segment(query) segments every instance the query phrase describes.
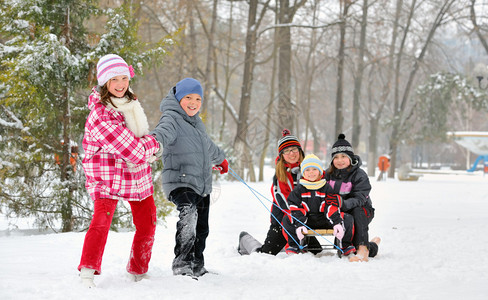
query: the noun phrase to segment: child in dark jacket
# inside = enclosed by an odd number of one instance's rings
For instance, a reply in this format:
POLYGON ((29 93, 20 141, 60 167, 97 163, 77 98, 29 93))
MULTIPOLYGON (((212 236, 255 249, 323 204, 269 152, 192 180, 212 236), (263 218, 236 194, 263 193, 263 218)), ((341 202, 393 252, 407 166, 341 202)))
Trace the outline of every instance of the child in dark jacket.
POLYGON ((313 229, 333 229, 333 233, 337 240, 341 242, 345 256, 354 251, 352 244, 353 228, 353 221, 351 217, 342 213, 340 209, 341 205, 341 197, 338 195, 327 193, 329 188, 323 176, 322 164, 316 155, 311 154, 306 156, 301 165, 302 178, 287 198, 292 217, 285 217, 283 222, 284 226, 288 233, 288 246, 286 250, 288 254, 300 253, 299 243, 304 237, 303 233, 307 233, 308 231, 304 224, 313 229))
POLYGON ((199 115, 199 111, 202 104, 203 90, 198 80, 191 78, 185 78, 176 84, 162 101, 160 107, 162 116, 158 124, 152 133, 163 146, 162 159, 164 167, 162 173, 163 189, 168 199, 176 205, 179 212, 179 219, 177 223, 176 244, 174 249, 175 257, 172 264, 173 274, 199 277, 206 273, 203 254, 209 232, 209 201, 212 188, 212 168, 215 164, 222 175, 228 171, 228 163, 222 150, 211 140, 199 115))
POLYGON ((377 236, 369 242, 368 233, 368 226, 374 216, 374 210, 369 194, 371 190, 369 179, 365 171, 360 168, 362 163, 360 157, 354 154, 351 144, 346 140, 344 134, 340 134, 331 151, 332 161, 330 166, 326 172, 325 177, 332 189, 332 192, 339 194, 343 197, 342 211, 351 214, 354 219, 355 231, 353 243, 357 250, 356 255, 351 257, 349 261, 368 261, 368 257, 375 257, 378 251, 378 246, 381 240, 377 236))

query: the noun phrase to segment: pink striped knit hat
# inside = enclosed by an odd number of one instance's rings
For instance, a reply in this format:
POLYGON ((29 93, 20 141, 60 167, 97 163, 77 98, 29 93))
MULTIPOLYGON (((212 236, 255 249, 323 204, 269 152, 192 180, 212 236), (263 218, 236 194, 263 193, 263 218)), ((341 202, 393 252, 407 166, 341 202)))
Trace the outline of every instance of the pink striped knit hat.
POLYGON ((134 72, 132 66, 129 66, 120 56, 113 54, 109 54, 102 57, 99 61, 97 65, 97 75, 98 85, 103 86, 111 78, 120 75, 126 75, 130 78, 134 77, 134 72))

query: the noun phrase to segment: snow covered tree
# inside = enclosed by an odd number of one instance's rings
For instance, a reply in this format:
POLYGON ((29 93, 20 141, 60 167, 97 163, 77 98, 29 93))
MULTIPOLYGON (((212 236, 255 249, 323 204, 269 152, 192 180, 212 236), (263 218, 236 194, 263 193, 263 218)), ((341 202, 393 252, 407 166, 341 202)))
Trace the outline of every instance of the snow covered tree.
POLYGON ((64 232, 87 226, 91 216, 91 202, 84 187, 84 177, 80 162, 78 145, 83 136, 83 127, 88 111, 86 107, 86 93, 80 93, 89 89, 89 81, 94 82, 95 66, 99 57, 109 53, 117 53, 135 66, 136 72, 140 74, 143 66, 160 62, 165 53, 165 48, 170 39, 165 38, 155 45, 147 45, 140 40, 137 34, 138 25, 132 14, 133 7, 125 6, 115 9, 100 10, 95 0, 7 0, 0 3, 0 168, 0 198, 2 211, 8 216, 34 217, 39 227, 60 228, 64 232), (100 24, 97 29, 105 28, 105 34, 89 33, 85 25, 89 19, 95 18, 100 24))
POLYGON ((412 134, 412 139, 418 142, 443 142, 447 140, 446 132, 460 130, 456 128, 464 128, 470 110, 484 111, 488 110, 487 94, 469 83, 471 82, 459 74, 447 73, 441 72, 430 76, 428 82, 422 85, 417 88, 417 103, 414 109, 416 129, 416 134, 412 134))

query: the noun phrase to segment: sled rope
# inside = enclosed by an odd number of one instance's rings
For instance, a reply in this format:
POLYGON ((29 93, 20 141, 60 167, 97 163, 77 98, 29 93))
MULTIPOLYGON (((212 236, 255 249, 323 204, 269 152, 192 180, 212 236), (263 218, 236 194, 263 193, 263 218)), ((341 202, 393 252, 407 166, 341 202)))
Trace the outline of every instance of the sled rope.
POLYGON ((291 215, 291 214, 284 210, 272 201, 250 186, 229 166, 229 170, 231 175, 246 186, 271 215, 285 231, 288 235, 299 247, 301 249, 305 248, 305 246, 300 245, 300 242, 297 242, 290 234, 281 224, 281 221, 276 218, 271 212, 271 211, 261 200, 258 196, 260 196, 282 211, 284 213, 292 218, 296 221, 304 226, 309 230, 310 230, 320 237, 343 253, 342 249, 330 241, 325 237, 317 232, 313 229, 296 218, 291 215))
MULTIPOLYGON (((259 195, 269 201, 269 200, 257 191, 249 186, 233 169, 229 167, 230 172, 231 170, 231 175, 241 182, 247 187, 263 206, 277 222, 281 225, 281 222, 272 214, 270 209, 264 204, 258 196, 259 195)), ((298 245, 301 250, 305 247, 301 245, 300 246, 300 242, 297 242, 283 226, 282 227, 283 229, 294 242, 298 245)), ((286 213, 285 211, 284 211, 280 208, 282 211, 286 213)))

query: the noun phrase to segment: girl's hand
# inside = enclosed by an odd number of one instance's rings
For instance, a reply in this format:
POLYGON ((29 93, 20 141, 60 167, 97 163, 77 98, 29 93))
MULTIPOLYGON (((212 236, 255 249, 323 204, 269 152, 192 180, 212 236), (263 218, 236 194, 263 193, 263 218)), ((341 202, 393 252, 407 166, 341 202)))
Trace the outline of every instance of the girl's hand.
POLYGON ((342 239, 344 236, 344 229, 342 225, 343 224, 337 224, 333 226, 333 234, 337 239, 342 240, 342 239))
POLYGON ((298 237, 300 241, 304 238, 304 234, 308 233, 308 231, 306 227, 305 226, 301 226, 296 229, 297 238, 298 237))

